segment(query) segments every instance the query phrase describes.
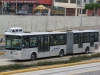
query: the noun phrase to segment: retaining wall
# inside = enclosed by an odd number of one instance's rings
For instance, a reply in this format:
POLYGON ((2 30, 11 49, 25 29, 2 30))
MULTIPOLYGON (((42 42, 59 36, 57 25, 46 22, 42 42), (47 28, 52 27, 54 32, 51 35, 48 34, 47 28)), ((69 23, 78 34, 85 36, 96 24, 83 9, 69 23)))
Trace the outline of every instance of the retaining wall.
MULTIPOLYGON (((24 31, 30 31, 34 32, 39 31, 45 31, 60 30, 65 30, 69 28, 76 29, 78 29, 80 26, 80 16, 24 16, 8 15, 0 15, 0 34, 4 33, 6 29, 7 29, 11 27, 22 27, 24 31)), ((100 17, 90 16, 85 16, 83 17, 82 18, 82 27, 85 29, 100 29, 100 17)))

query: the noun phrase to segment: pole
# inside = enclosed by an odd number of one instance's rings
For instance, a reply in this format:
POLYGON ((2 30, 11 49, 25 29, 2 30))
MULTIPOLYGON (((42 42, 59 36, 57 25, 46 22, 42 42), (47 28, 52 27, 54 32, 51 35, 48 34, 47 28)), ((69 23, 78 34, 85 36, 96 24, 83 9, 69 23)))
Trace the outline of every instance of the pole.
POLYGON ((66 15, 66 6, 65 8, 65 17, 66 15))
POLYGON ((17 0, 16 1, 16 16, 17 14, 17 0))
POLYGON ((82 0, 81 1, 81 14, 80 25, 80 29, 82 26, 82 0))
POLYGON ((2 16, 3 14, 3 0, 2 2, 2 16))

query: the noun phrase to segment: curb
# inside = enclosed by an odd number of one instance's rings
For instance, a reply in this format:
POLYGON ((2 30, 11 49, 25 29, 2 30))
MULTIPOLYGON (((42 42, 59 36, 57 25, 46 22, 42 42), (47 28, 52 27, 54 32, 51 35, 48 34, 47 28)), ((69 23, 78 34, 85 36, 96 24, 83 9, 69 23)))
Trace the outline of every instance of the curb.
POLYGON ((80 62, 75 63, 65 64, 58 65, 46 66, 41 67, 37 68, 31 68, 19 70, 17 70, 6 72, 1 72, 0 75, 6 75, 19 73, 33 71, 35 71, 48 69, 57 68, 61 67, 70 66, 78 65, 91 63, 100 62, 100 60, 94 60, 90 61, 80 62))

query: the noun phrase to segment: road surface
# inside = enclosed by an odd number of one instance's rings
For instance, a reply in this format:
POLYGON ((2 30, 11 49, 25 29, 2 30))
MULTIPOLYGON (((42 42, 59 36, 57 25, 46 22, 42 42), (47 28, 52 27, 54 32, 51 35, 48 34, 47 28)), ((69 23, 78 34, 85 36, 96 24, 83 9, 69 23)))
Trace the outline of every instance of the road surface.
MULTIPOLYGON (((70 75, 75 74, 81 72, 82 73, 83 72, 92 71, 100 69, 100 62, 96 62, 98 63, 93 63, 80 65, 70 66, 57 68, 44 70, 41 70, 29 72, 22 73, 14 74, 11 75, 70 75)), ((96 73, 95 75, 97 75, 96 73)), ((90 75, 90 74, 89 73, 89 75, 90 75)), ((91 75, 92 75, 92 74, 91 73, 91 75)))

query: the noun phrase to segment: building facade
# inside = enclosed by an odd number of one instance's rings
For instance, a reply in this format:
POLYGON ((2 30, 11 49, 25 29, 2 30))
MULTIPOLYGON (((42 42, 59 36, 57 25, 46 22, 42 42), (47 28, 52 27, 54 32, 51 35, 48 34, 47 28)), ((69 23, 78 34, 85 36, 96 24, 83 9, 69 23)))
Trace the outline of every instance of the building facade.
MULTIPOLYGON (((84 8, 85 4, 88 3, 92 3, 96 2, 96 1, 100 3, 100 0, 0 0, 0 13, 2 14, 3 13, 4 14, 9 13, 9 9, 13 10, 12 11, 12 12, 16 12, 16 10, 17 8, 17 11, 22 10, 28 11, 28 12, 33 14, 38 12, 39 11, 34 11, 34 8, 37 6, 42 4, 42 5, 46 6, 46 7, 51 9, 50 12, 51 15, 59 15, 74 16, 80 16, 81 14, 81 7, 82 9, 82 15, 85 16, 91 16, 93 11, 94 10, 87 10, 87 12, 84 8), (82 4, 82 8, 81 6, 82 4)), ((98 13, 99 15, 99 11, 98 9, 98 13)))
POLYGON ((52 0, 0 0, 0 13, 4 12, 2 13, 8 13, 8 9, 12 9, 12 10, 16 11, 16 7, 17 9, 17 11, 22 10, 29 11, 27 12, 34 13, 33 10, 36 6, 41 4, 47 7, 51 7, 52 3, 52 0))
POLYGON ((57 7, 61 7, 65 8, 65 15, 75 16, 79 16, 81 13, 81 7, 82 9, 82 15, 87 15, 87 13, 84 8, 84 5, 87 3, 93 3, 97 1, 95 0, 53 0, 53 5, 57 7), (81 6, 82 4, 82 8, 81 6))
MULTIPOLYGON (((87 10, 87 16, 93 16, 93 12, 96 12, 93 10, 87 10)), ((98 8, 97 13, 97 14, 95 15, 100 16, 100 8, 99 10, 98 8)), ((96 2, 100 4, 100 0, 96 0, 96 2)))

